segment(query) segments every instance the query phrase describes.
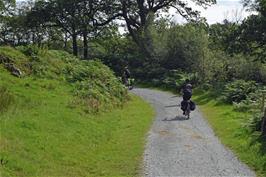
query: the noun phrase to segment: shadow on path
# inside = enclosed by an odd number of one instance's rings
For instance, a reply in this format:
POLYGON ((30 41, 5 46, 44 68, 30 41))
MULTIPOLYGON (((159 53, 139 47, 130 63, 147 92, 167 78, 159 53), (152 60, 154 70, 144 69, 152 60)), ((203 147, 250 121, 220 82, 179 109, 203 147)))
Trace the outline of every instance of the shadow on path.
POLYGON ((166 118, 161 121, 163 121, 167 122, 176 121, 183 121, 187 120, 187 118, 183 116, 176 116, 176 117, 168 119, 166 118))
POLYGON ((176 105, 171 105, 165 106, 165 108, 178 107, 180 107, 180 104, 176 105))

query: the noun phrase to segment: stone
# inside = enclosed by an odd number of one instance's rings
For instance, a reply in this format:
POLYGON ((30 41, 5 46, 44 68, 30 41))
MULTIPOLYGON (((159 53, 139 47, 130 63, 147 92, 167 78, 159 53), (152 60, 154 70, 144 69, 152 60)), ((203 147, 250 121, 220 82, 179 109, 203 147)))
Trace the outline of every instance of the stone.
POLYGON ((22 75, 22 74, 21 70, 16 67, 13 63, 5 63, 5 68, 13 75, 17 77, 21 77, 22 75))

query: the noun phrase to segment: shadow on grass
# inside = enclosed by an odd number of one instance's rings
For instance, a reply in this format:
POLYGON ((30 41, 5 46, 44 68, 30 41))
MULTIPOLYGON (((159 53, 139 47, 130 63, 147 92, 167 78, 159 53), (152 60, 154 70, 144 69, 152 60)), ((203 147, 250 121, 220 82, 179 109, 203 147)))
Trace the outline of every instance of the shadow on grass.
POLYGON ((216 106, 226 105, 227 104, 220 100, 221 95, 219 91, 205 91, 207 92, 196 90, 195 93, 196 98, 192 99, 199 105, 203 105, 208 103, 212 101, 215 101, 216 102, 215 105, 216 106))
MULTIPOLYGON (((258 142, 261 143, 261 154, 264 155, 266 154, 266 135, 264 136, 262 136, 258 138, 258 142)), ((266 166, 265 169, 266 171, 266 166)))
MULTIPOLYGON (((265 157, 266 155, 266 135, 262 136, 258 136, 258 137, 253 139, 253 144, 258 144, 256 143, 260 144, 260 148, 259 152, 261 156, 265 157)), ((263 172, 261 173, 266 174, 266 163, 265 161, 263 166, 262 164, 262 170, 263 172)))
POLYGON ((214 99, 216 98, 211 94, 208 92, 206 93, 201 93, 199 97, 198 95, 194 100, 197 104, 202 105, 206 104, 213 100, 214 99))
MULTIPOLYGON (((249 145, 250 147, 255 146, 259 146, 259 155, 265 157, 266 155, 266 135, 262 136, 261 134, 260 136, 261 132, 257 132, 255 133, 254 133, 251 141, 249 145)), ((265 174, 266 172, 266 163, 265 161, 263 166, 262 164, 262 169, 261 169, 263 174, 265 174)))
MULTIPOLYGON (((252 146, 258 143, 260 144, 260 152, 262 156, 265 155, 266 155, 266 135, 263 136, 255 135, 252 140, 250 144, 250 146, 252 146)), ((266 166, 265 169, 266 171, 266 166)))
POLYGON ((200 96, 193 100, 197 103, 197 104, 202 105, 206 104, 212 100, 213 99, 211 99, 205 95, 201 95, 203 96, 200 96))

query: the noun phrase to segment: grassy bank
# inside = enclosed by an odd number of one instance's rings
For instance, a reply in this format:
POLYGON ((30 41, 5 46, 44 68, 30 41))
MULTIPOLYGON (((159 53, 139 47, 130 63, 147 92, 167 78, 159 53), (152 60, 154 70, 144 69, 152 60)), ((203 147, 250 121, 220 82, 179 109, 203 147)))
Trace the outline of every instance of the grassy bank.
POLYGON ((139 165, 141 162, 144 145, 145 135, 149 128, 153 115, 151 107, 140 99, 135 97, 122 109, 118 109, 111 112, 93 116, 84 114, 80 111, 67 108, 64 104, 64 100, 58 101, 58 96, 51 95, 54 99, 48 101, 40 108, 29 111, 14 111, 18 113, 14 113, 6 114, 3 118, 1 115, 1 158, 5 161, 1 168, 2 176, 77 176, 136 176, 139 171, 139 165))
POLYGON ((219 137, 223 144, 230 148, 239 158, 240 160, 248 165, 256 171, 258 176, 266 176, 266 140, 261 138, 259 134, 249 132, 245 124, 247 124, 251 116, 249 113, 238 112, 234 110, 232 105, 224 104, 220 103, 216 98, 218 96, 210 92, 206 92, 196 91, 194 94, 193 99, 199 106, 205 117, 208 121, 214 130, 217 136, 219 137))
POLYGON ((63 52, 57 51, 50 51, 37 57, 26 56, 13 48, 0 48, 0 57, 7 58, 26 74, 21 78, 13 77, 0 63, 0 171, 0 176, 7 177, 26 177, 37 176, 41 177, 54 176, 138 176, 144 148, 145 137, 153 118, 153 110, 149 105, 139 98, 127 95, 124 91, 123 87, 107 67, 98 62, 82 62, 63 52), (91 111, 97 109, 97 113, 91 111))

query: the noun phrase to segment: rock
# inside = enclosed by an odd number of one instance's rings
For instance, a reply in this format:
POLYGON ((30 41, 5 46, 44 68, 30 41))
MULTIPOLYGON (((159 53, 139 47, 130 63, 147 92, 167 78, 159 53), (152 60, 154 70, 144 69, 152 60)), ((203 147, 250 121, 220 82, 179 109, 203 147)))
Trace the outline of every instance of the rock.
POLYGON ((5 67, 7 70, 11 72, 11 74, 17 77, 21 77, 22 75, 22 73, 20 69, 16 68, 14 64, 10 63, 5 63, 5 67))
POLYGON ((9 58, 4 56, 0 55, 0 64, 3 63, 10 63, 11 62, 9 58))

